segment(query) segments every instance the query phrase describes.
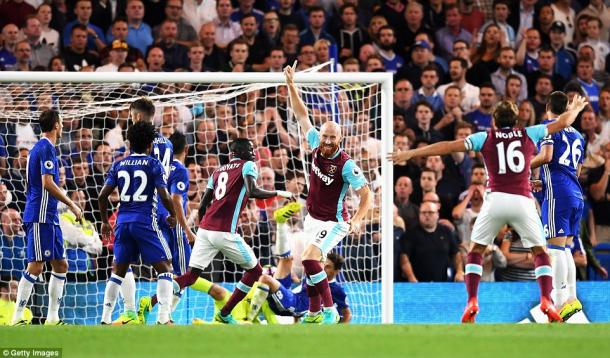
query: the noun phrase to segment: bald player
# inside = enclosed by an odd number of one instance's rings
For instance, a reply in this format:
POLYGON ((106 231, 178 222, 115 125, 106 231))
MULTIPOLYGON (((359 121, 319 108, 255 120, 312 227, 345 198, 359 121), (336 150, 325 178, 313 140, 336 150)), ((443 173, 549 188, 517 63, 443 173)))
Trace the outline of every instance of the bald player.
POLYGON ((288 66, 284 72, 289 92, 291 107, 312 151, 312 161, 310 171, 310 184, 307 205, 308 214, 305 219, 304 229, 309 241, 302 255, 302 262, 306 276, 306 287, 309 300, 309 310, 301 322, 309 323, 336 324, 339 320, 339 315, 334 305, 327 276, 321 264, 324 257, 349 233, 359 235, 363 219, 372 205, 372 195, 362 171, 344 150, 339 147, 342 139, 341 128, 337 123, 328 121, 322 125, 319 132, 313 126, 309 119, 307 108, 303 102, 294 83, 294 67, 288 66), (345 200, 346 193, 350 184, 360 197, 359 206, 354 216, 350 219, 345 200))

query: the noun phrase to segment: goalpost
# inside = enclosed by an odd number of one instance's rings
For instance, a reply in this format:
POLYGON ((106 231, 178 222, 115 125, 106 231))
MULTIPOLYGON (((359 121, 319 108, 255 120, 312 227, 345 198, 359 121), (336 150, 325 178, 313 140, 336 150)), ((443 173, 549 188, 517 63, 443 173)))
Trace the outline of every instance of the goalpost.
MULTIPOLYGON (((0 281, 4 287, 11 278, 18 279, 23 268, 25 251, 23 233, 5 224, 25 207, 25 156, 37 138, 37 119, 41 109, 52 108, 59 110, 64 121, 64 133, 57 149, 65 167, 67 192, 83 203, 90 225, 84 228, 75 227, 66 216, 62 216, 66 251, 70 267, 60 315, 69 323, 92 324, 99 322, 105 285, 112 256, 112 242, 100 242, 97 194, 103 184, 104 172, 112 161, 122 156, 125 150, 124 131, 128 123, 128 105, 138 96, 149 96, 156 104, 155 126, 168 136, 175 128, 187 134, 190 148, 188 157, 191 187, 189 192, 190 224, 196 228, 196 208, 210 173, 228 160, 228 142, 236 136, 246 136, 256 144, 259 169, 266 166, 274 169, 259 176, 259 184, 298 188, 298 181, 308 180, 310 152, 289 106, 282 73, 82 73, 60 72, 3 72, 0 78, 0 136, 8 153, 2 168, 2 180, 9 192, 2 203, 3 252, 0 281)), ((392 150, 392 76, 388 73, 341 73, 301 72, 296 74, 295 80, 316 127, 326 120, 336 121, 342 126, 344 135, 343 146, 362 169, 375 191, 375 208, 367 218, 362 236, 345 238, 336 250, 347 259, 338 280, 346 288, 354 323, 393 323, 393 275, 395 262, 393 228, 393 167, 384 155, 392 150)), ((272 252, 274 228, 272 212, 280 203, 272 201, 251 201, 240 218, 240 231, 264 264, 274 262, 272 252)), ((213 307, 212 299, 187 289, 173 317, 178 323, 189 323, 193 317, 210 318, 213 307)), ((205 277, 230 288, 242 272, 217 256, 205 277)), ((133 265, 137 283, 137 297, 154 292, 154 275, 148 265, 133 265)), ((45 316, 47 304, 45 276, 41 275, 28 306, 36 316, 45 316)), ((301 216, 292 225, 293 250, 297 258, 302 247, 301 216)), ((352 214, 357 206, 357 195, 350 189, 347 196, 348 208, 352 214)))

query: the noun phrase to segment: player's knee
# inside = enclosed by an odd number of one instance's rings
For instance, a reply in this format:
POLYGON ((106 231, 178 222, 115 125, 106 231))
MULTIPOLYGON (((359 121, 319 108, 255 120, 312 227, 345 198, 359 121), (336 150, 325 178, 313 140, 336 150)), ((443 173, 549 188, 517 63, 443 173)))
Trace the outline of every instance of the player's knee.
POLYGON ((37 276, 39 276, 42 272, 44 265, 44 263, 42 262, 30 262, 27 267, 27 269, 26 271, 32 275, 37 276))
POLYGON ((309 245, 304 251, 302 256, 302 260, 320 260, 322 254, 320 249, 312 245, 309 245))
POLYGON ((261 266, 258 262, 255 266, 247 271, 249 273, 257 277, 259 277, 261 276, 263 271, 261 266))
POLYGON ((472 243, 474 244, 471 247, 470 252, 474 253, 483 254, 485 251, 487 246, 476 243, 472 243))
POLYGON ((51 261, 52 270, 57 273, 66 273, 68 270, 68 264, 66 260, 56 260, 52 262, 51 261))

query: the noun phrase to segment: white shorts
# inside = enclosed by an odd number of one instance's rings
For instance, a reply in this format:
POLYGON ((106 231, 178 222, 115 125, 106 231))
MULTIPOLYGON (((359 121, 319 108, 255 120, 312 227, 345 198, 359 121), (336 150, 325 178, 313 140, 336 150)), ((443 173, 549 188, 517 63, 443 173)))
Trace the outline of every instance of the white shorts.
POLYGON ((498 192, 491 192, 486 195, 483 205, 474 225, 471 236, 471 241, 486 246, 492 244, 501 227, 507 224, 513 228, 519 235, 524 248, 529 248, 536 246, 545 246, 546 244, 544 233, 540 217, 537 211, 534 199, 520 195, 498 192))
POLYGON ((345 237, 346 237, 349 231, 349 224, 346 222, 322 221, 314 218, 307 214, 304 221, 304 231, 307 238, 307 243, 318 247, 322 252, 322 256, 324 257, 345 237))
POLYGON ((189 266, 203 270, 207 268, 217 254, 221 252, 225 258, 247 270, 251 269, 257 265, 258 261, 251 247, 247 245, 241 236, 237 234, 227 232, 211 231, 199 228, 197 232, 197 237, 191 255, 189 266))

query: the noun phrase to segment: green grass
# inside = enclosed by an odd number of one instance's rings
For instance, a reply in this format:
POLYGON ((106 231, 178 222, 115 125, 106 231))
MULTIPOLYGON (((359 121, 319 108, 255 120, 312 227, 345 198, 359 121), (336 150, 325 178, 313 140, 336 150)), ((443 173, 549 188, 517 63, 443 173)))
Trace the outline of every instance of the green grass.
POLYGON ((610 353, 610 324, 570 325, 393 325, 311 326, 185 326, 126 326, 122 327, 90 326, 47 327, 37 326, 0 328, 0 349, 11 347, 28 347, 63 348, 63 357, 214 357, 328 357, 458 357, 481 358, 512 357, 572 357, 608 357, 610 353))

